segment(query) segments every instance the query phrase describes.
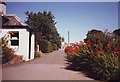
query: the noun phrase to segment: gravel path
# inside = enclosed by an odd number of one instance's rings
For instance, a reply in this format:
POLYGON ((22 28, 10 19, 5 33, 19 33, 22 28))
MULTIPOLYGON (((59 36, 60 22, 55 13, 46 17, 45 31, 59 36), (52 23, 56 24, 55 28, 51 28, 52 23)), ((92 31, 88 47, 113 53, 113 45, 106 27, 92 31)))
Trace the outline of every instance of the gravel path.
POLYGON ((2 73, 3 74, 2 77, 3 80, 94 80, 92 79, 87 77, 83 74, 81 72, 68 70, 65 69, 67 65, 65 60, 66 60, 64 51, 62 50, 57 50, 59 51, 50 52, 52 53, 42 54, 44 55, 40 58, 37 58, 31 61, 19 64, 9 65, 3 66, 2 73))

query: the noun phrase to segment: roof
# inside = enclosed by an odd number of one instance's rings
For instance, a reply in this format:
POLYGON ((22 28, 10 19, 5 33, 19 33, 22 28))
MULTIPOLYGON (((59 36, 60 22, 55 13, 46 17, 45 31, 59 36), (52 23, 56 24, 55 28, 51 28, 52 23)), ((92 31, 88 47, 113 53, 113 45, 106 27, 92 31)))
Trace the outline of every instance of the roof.
POLYGON ((1 1, 0 0, 0 4, 2 4, 6 5, 6 3, 1 1))
POLYGON ((14 27, 18 28, 16 27, 20 28, 23 28, 28 27, 26 28, 31 28, 29 25, 24 22, 18 17, 15 15, 13 14, 9 15, 11 14, 7 15, 2 15, 2 25, 3 29, 5 27, 12 27, 10 28, 14 27))

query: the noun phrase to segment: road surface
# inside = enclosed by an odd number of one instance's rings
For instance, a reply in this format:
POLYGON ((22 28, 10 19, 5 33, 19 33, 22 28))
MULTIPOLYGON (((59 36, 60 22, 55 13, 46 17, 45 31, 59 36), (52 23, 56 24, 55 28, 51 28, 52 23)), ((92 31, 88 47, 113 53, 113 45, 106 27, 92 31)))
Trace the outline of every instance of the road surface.
POLYGON ((67 64, 66 64, 67 62, 65 56, 66 56, 63 50, 57 50, 59 51, 55 51, 50 53, 42 54, 44 55, 40 58, 37 58, 31 61, 22 63, 21 64, 7 65, 3 66, 2 73, 3 74, 2 77, 3 80, 94 80, 92 79, 87 77, 83 74, 81 73, 83 72, 69 70, 65 69, 67 64))

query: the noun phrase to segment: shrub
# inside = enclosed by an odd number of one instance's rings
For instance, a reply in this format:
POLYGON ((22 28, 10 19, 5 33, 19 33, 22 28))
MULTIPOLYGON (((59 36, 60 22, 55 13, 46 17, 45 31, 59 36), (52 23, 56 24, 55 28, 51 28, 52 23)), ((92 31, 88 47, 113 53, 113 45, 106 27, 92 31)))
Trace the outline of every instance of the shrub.
POLYGON ((116 38, 115 35, 107 31, 107 30, 104 32, 93 30, 88 32, 87 37, 84 41, 85 41, 85 43, 83 42, 78 43, 73 45, 75 46, 69 46, 65 48, 65 52, 67 53, 67 57, 69 62, 73 62, 71 63, 77 66, 75 67, 81 67, 79 66, 83 63, 87 63, 85 64, 89 66, 89 67, 92 72, 92 74, 94 74, 96 78, 98 78, 102 80, 115 80, 120 79, 120 49, 120 45, 119 40, 120 42, 119 38, 116 38))
POLYGON ((2 64, 10 63, 11 64, 23 62, 22 57, 23 56, 20 56, 16 55, 14 50, 13 49, 8 47, 8 34, 12 33, 10 32, 9 32, 2 38, 1 38, 0 42, 0 46, 2 49, 1 53, 2 55, 2 64))
POLYGON ((14 55, 14 57, 7 63, 14 64, 23 62, 22 58, 23 56, 14 55))
POLYGON ((40 48, 41 52, 46 53, 51 52, 55 50, 57 50, 57 45, 53 43, 52 43, 49 41, 42 39, 38 41, 38 43, 40 46, 40 48))
POLYGON ((42 56, 42 52, 40 51, 35 51, 35 59, 37 57, 41 57, 42 56))
POLYGON ((15 54, 15 53, 12 49, 7 47, 3 47, 2 50, 2 63, 4 64, 8 62, 12 59, 13 59, 13 58, 15 54))
POLYGON ((115 30, 112 32, 116 35, 120 36, 120 28, 115 30))
POLYGON ((52 43, 48 41, 47 53, 48 52, 52 52, 54 49, 54 47, 52 43))
POLYGON ((23 56, 20 56, 16 55, 14 50, 10 48, 6 47, 2 47, 2 64, 9 63, 11 64, 23 62, 22 57, 23 56))
POLYGON ((52 50, 58 50, 58 48, 56 44, 53 44, 54 49, 52 50))
POLYGON ((109 54, 105 53, 107 54, 97 55, 89 57, 90 58, 88 64, 89 62, 89 64, 92 68, 91 69, 96 76, 96 78, 99 78, 99 76, 101 80, 118 80, 119 79, 120 65, 119 57, 117 55, 113 54, 109 54))

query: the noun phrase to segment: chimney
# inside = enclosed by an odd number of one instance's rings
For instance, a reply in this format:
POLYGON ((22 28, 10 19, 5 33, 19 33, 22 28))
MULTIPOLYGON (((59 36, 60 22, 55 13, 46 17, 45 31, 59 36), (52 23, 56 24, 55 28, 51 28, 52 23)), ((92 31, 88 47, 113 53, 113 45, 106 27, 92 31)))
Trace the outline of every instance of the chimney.
POLYGON ((6 14, 6 3, 4 2, 2 1, 4 0, 0 0, 0 14, 6 14))

